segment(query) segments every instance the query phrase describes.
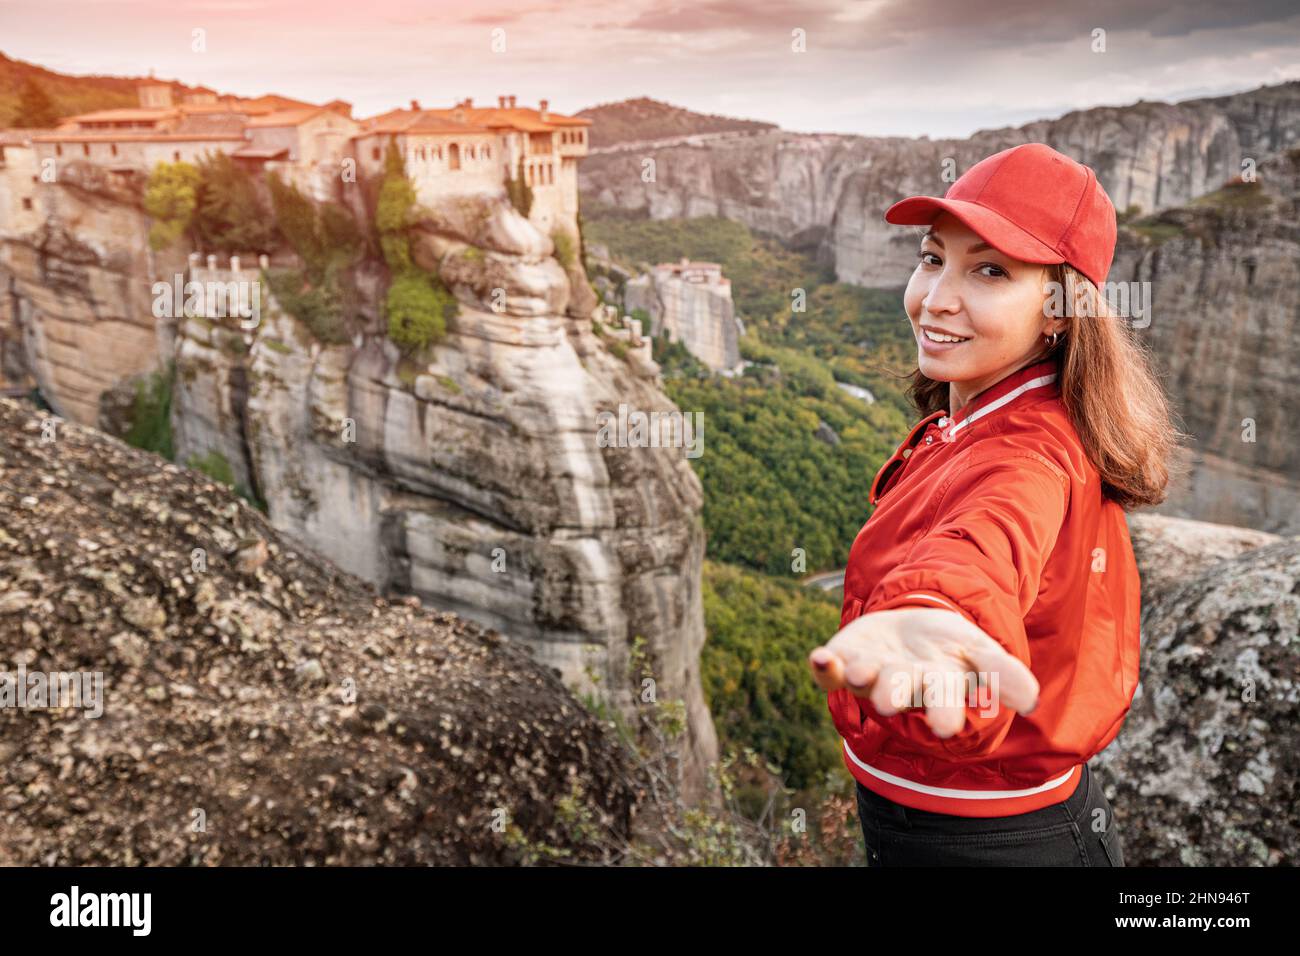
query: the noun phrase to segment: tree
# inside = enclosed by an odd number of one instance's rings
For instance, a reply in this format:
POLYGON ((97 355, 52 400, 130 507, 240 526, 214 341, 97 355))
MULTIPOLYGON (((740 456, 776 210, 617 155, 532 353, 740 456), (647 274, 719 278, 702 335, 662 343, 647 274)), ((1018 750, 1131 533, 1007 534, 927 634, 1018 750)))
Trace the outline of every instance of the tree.
POLYGON ((12 126, 19 128, 47 128, 55 126, 59 118, 59 111, 43 88, 33 80, 33 78, 27 77, 20 91, 16 117, 12 126))
POLYGON ((275 243, 275 227, 263 206, 252 178, 227 154, 217 153, 206 157, 198 164, 199 180, 196 196, 197 206, 194 218, 194 229, 204 251, 233 253, 270 251, 275 243))
POLYGON ((149 177, 144 196, 144 209, 155 220, 150 228, 149 239, 151 247, 157 250, 173 245, 190 227, 197 202, 197 190, 199 182, 199 171, 194 165, 184 162, 157 164, 149 177))
POLYGON ((346 208, 336 203, 317 204, 293 185, 272 174, 270 178, 270 187, 276 222, 280 232, 302 259, 308 279, 314 284, 323 282, 326 278, 351 264, 362 248, 362 237, 354 218, 346 208))
POLYGON ((413 217, 412 212, 416 202, 416 192, 406 175, 403 161, 395 143, 390 143, 386 152, 383 178, 381 182, 376 209, 376 224, 381 252, 388 267, 395 274, 402 274, 413 268, 409 247, 408 230, 413 217))

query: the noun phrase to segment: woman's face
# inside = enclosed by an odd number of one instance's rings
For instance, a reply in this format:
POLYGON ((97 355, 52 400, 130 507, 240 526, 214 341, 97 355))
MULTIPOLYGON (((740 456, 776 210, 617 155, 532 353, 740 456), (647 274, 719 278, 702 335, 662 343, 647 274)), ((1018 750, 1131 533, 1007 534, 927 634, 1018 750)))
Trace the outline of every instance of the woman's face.
POLYGON ((928 379, 951 382, 951 411, 955 411, 979 392, 1047 352, 1043 336, 1063 327, 1061 321, 1045 316, 1047 266, 1019 261, 989 246, 975 233, 948 212, 941 212, 921 242, 918 264, 908 283, 903 301, 919 348, 919 369, 928 379), (926 332, 961 338, 959 343, 935 341, 926 332))

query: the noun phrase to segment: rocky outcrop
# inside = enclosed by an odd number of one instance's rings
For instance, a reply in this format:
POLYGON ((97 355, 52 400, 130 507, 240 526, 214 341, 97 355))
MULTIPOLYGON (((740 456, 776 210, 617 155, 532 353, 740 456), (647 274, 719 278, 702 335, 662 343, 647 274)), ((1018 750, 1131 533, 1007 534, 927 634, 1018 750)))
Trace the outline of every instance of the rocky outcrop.
POLYGON ((89 163, 69 162, 59 169, 59 182, 38 187, 45 214, 39 228, 29 232, 14 231, 8 223, 0 222, 0 293, 8 301, 0 316, 4 323, 5 353, 6 379, 19 382, 32 381, 62 414, 85 425, 97 421, 100 395, 123 379, 156 367, 161 352, 170 351, 169 328, 157 322, 152 313, 152 280, 183 268, 183 258, 175 254, 156 256, 147 244, 148 219, 139 205, 140 185, 131 179, 109 178, 103 170, 89 163))
POLYGON ((304 324, 266 298, 261 324, 242 348, 243 333, 231 326, 187 319, 178 333, 174 406, 178 459, 219 449, 236 474, 265 497, 274 524, 385 591, 408 593, 524 640, 578 692, 602 695, 626 715, 643 704, 626 677, 632 650, 641 638, 652 663, 656 700, 682 700, 688 726, 683 755, 688 795, 703 797, 707 766, 717 759, 717 742, 699 681, 698 658, 704 639, 700 579, 703 552, 702 491, 682 448, 600 447, 601 411, 616 414, 620 403, 647 412, 675 410, 657 385, 657 369, 638 353, 621 358, 593 334, 591 310, 571 302, 572 278, 552 255, 551 243, 504 202, 486 199, 472 210, 461 200, 432 212, 415 250, 417 261, 439 271, 459 299, 461 309, 446 340, 419 361, 403 356, 377 328, 344 345, 322 345, 304 324))
POLYGON ((704 637, 699 575, 704 545, 701 488, 682 449, 600 447, 601 411, 674 412, 644 351, 592 331, 597 299, 578 261, 558 262, 552 241, 497 197, 459 197, 435 209, 414 250, 422 265, 439 270, 462 304, 447 340, 418 361, 401 356, 387 339, 381 313, 382 283, 373 268, 361 269, 359 332, 347 345, 322 344, 303 322, 281 311, 265 288, 262 322, 251 332, 214 318, 154 318, 153 283, 174 277, 246 281, 258 275, 192 270, 181 257, 150 254, 144 214, 115 182, 75 182, 62 176, 41 193, 51 215, 35 233, 4 233, 0 288, 11 285, 12 318, 27 344, 21 353, 47 400, 65 417, 88 424, 115 419, 123 381, 176 360, 172 411, 177 462, 205 459, 227 463, 236 485, 267 501, 274 526, 389 593, 413 594, 527 642, 577 691, 592 693, 625 715, 647 703, 681 701, 684 708, 683 768, 688 798, 702 797, 718 748, 697 672, 704 637), (641 640, 650 662, 654 691, 628 685, 628 664, 641 640))
POLYGON ((1129 524, 1141 532, 1134 540, 1144 581, 1140 681, 1133 705, 1118 738, 1092 762, 1121 823, 1127 865, 1271 866, 1292 864, 1300 851, 1300 728, 1294 718, 1300 687, 1300 537, 1289 537, 1224 558, 1245 545, 1239 529, 1217 528, 1151 516, 1133 516, 1129 524), (1166 571, 1164 555, 1170 555, 1179 579, 1147 583, 1166 571), (1197 568, 1191 546, 1205 546, 1207 553, 1197 568))
POLYGON ((0 680, 25 673, 23 711, 8 709, 0 725, 0 865, 238 865, 495 864, 521 861, 519 838, 555 847, 577 861, 602 859, 562 818, 556 805, 572 795, 605 837, 628 834, 640 787, 620 744, 519 641, 407 601, 392 602, 277 532, 263 515, 203 476, 22 404, 0 399, 0 680), (84 675, 80 696, 55 702, 31 696, 35 674, 84 675))
POLYGON ((653 336, 665 335, 672 341, 679 341, 701 362, 714 371, 732 371, 740 364, 739 334, 729 282, 720 280, 720 273, 709 272, 709 281, 692 281, 679 273, 689 265, 685 264, 664 264, 626 282, 624 289, 623 308, 627 314, 642 308, 650 318, 649 334, 653 336))

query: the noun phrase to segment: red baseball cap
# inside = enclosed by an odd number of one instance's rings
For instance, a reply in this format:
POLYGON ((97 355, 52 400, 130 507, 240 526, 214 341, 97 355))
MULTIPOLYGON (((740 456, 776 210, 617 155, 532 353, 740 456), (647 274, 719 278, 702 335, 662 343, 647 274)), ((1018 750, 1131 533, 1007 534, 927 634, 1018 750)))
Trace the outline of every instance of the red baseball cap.
POLYGON ((944 197, 913 196, 895 203, 884 213, 886 222, 903 225, 928 225, 943 211, 949 212, 996 249, 1021 261, 1046 264, 1067 262, 1101 288, 1112 263, 1117 233, 1116 211, 1092 169, 1041 143, 1027 143, 994 154, 975 164, 949 187, 944 197))

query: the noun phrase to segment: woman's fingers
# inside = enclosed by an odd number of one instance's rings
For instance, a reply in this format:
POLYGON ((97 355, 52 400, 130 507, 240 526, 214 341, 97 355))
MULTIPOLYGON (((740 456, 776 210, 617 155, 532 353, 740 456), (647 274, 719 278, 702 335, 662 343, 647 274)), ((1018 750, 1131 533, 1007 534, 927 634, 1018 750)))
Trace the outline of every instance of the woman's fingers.
POLYGON ((860 655, 855 658, 845 667, 844 674, 845 685, 857 696, 867 696, 877 682, 880 668, 880 663, 864 655, 860 655))
POLYGON ((1031 713, 1037 704, 1039 685, 1033 674, 1026 665, 991 638, 983 634, 984 640, 974 640, 964 650, 972 666, 983 682, 992 685, 996 681, 995 691, 1001 703, 1023 715, 1031 713))
POLYGON ((843 661, 837 654, 825 647, 818 647, 811 652, 809 662, 815 681, 824 691, 831 691, 839 689, 845 686, 843 661))
POLYGON ((920 689, 924 688, 925 672, 919 662, 895 658, 882 663, 873 686, 859 696, 866 696, 877 711, 883 716, 889 716, 909 708, 919 706, 920 689))

